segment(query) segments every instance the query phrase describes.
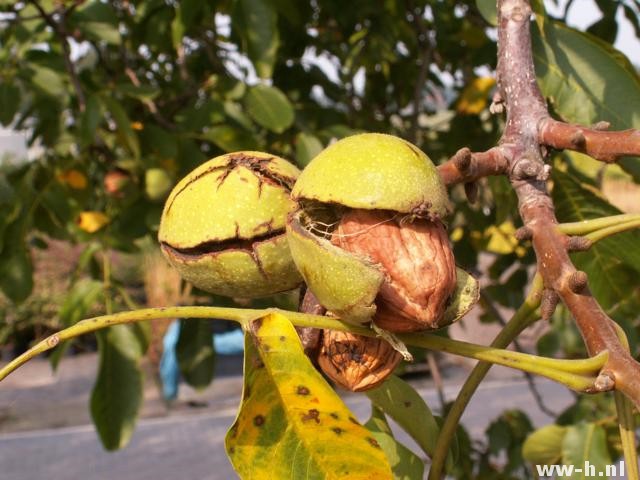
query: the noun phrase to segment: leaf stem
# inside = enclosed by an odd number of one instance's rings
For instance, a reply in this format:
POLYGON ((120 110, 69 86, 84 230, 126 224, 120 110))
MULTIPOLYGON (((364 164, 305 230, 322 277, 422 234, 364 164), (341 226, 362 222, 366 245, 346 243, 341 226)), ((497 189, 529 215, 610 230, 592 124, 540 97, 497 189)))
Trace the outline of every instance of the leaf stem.
MULTIPOLYGON (((635 421, 633 413, 633 404, 625 395, 618 391, 614 391, 614 396, 617 414, 617 418, 622 447, 625 460, 627 467, 629 480, 640 480, 640 473, 638 469, 638 462, 635 432, 635 421)), ((617 324, 615 324, 616 331, 624 348, 628 351, 630 350, 627 336, 623 329, 617 324)))
MULTIPOLYGON (((455 436, 457 427, 464 412, 473 395, 491 367, 492 363, 484 362, 479 362, 470 373, 452 405, 441 427, 437 442, 437 447, 434 453, 429 474, 429 480, 437 480, 441 478, 450 446, 455 436)), ((538 273, 534 278, 531 289, 522 305, 514 314, 490 345, 496 348, 504 348, 526 328, 538 318, 533 316, 540 304, 543 287, 542 278, 538 273)))
POLYGON ((615 225, 595 231, 585 236, 589 239, 594 242, 601 240, 609 236, 636 228, 640 228, 640 217, 638 219, 615 225))
MULTIPOLYGON (((343 323, 338 319, 324 316, 270 309, 259 310, 216 307, 167 307, 165 308, 151 308, 113 314, 85 320, 46 338, 8 364, 0 370, 0 380, 33 357, 54 347, 61 341, 114 325, 164 318, 213 318, 237 321, 245 328, 249 322, 273 312, 278 312, 286 316, 294 325, 299 326, 346 331, 371 337, 377 336, 376 332, 370 328, 343 323)), ((458 341, 432 334, 397 335, 401 341, 409 345, 456 354, 546 376, 579 391, 590 390, 595 379, 591 376, 600 370, 607 357, 606 351, 595 357, 582 360, 561 360, 546 358, 458 341)))
POLYGON ((581 221, 559 224, 557 227, 559 231, 567 235, 585 235, 600 230, 634 221, 640 221, 640 214, 622 214, 581 221))

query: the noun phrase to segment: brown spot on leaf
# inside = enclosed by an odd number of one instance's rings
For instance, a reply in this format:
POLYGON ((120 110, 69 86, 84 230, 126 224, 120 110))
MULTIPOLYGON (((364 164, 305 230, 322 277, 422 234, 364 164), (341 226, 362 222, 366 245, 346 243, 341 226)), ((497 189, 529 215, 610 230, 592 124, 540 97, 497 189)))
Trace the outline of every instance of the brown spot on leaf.
POLYGON ((318 424, 320 423, 319 416, 319 411, 316 409, 310 409, 306 414, 302 414, 302 421, 305 422, 313 420, 314 421, 318 424))
POLYGON ((348 417, 349 421, 350 421, 354 424, 359 425, 359 422, 354 417, 350 416, 348 417))
POLYGON ((286 341, 286 337, 281 335, 279 338, 279 339, 281 342, 285 342, 286 341))
POLYGON ((345 431, 342 428, 338 427, 334 427, 333 426, 332 431, 338 435, 340 435, 345 431))
POLYGON ((265 422, 265 417, 262 415, 256 415, 253 420, 254 425, 257 427, 261 427, 265 422))
POLYGON ((412 405, 410 401, 405 401, 404 400, 403 405, 407 408, 411 407, 411 405, 412 405))
POLYGON ((336 420, 340 419, 339 418, 339 415, 337 413, 333 412, 329 414, 331 415, 330 416, 336 420))
POLYGON ((310 390, 305 386, 301 385, 299 387, 298 385, 296 392, 298 395, 302 395, 305 396, 310 394, 310 390))
POLYGON ((367 437, 367 441, 374 447, 376 448, 380 448, 380 446, 378 442, 373 438, 371 437, 367 437))
MULTIPOLYGON (((254 333, 255 333, 261 328, 263 321, 263 319, 262 318, 258 318, 251 323, 251 328, 254 333)), ((254 337, 257 342, 261 341, 256 337, 254 337)))

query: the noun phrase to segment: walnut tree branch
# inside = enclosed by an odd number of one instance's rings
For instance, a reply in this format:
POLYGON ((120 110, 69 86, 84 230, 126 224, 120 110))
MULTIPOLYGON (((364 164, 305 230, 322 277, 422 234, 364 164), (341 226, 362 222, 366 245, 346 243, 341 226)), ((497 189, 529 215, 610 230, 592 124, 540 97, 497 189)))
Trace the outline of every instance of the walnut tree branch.
POLYGON ((539 127, 539 141, 548 146, 559 149, 568 149, 583 152, 595 159, 608 163, 613 163, 621 156, 627 155, 634 156, 640 156, 640 130, 630 129, 622 131, 606 131, 609 125, 605 122, 594 126, 598 128, 588 128, 578 125, 569 124, 549 118, 545 118, 539 127))
POLYGON ((498 0, 498 87, 506 109, 507 122, 500 144, 510 146, 514 155, 509 159, 509 179, 519 199, 519 211, 526 229, 530 234, 539 269, 544 281, 545 288, 555 291, 572 314, 580 330, 590 355, 595 355, 608 350, 609 357, 601 373, 597 388, 604 390, 615 388, 629 397, 636 405, 640 405, 640 366, 621 345, 612 321, 605 313, 589 291, 585 274, 576 270, 568 255, 566 236, 556 228, 557 223, 554 206, 546 186, 550 167, 545 165, 540 145, 542 134, 552 121, 536 81, 531 46, 530 30, 531 8, 529 0, 498 0))
POLYGON ((462 148, 452 157, 447 161, 437 167, 440 175, 445 185, 452 185, 460 183, 468 183, 487 176, 507 174, 508 169, 510 152, 506 145, 503 145, 489 149, 485 152, 472 152, 467 148, 462 148))

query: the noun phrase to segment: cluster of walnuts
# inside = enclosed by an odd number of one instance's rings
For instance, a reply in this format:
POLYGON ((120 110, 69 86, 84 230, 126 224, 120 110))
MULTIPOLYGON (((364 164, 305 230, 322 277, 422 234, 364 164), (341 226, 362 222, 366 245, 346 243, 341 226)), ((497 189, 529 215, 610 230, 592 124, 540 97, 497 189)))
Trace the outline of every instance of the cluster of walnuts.
MULTIPOLYGON (((464 315, 477 300, 477 281, 456 266, 443 219, 450 209, 446 190, 432 161, 419 148, 395 136, 371 133, 347 137, 326 148, 301 172, 286 160, 261 152, 236 152, 217 157, 198 167, 175 186, 165 204, 158 237, 164 254, 185 280, 208 292, 238 298, 254 298, 298 288, 303 283, 325 314, 338 317, 346 323, 370 325, 391 333, 433 330, 449 324, 464 315)), ((388 376, 403 358, 385 339, 327 330, 301 336, 315 363, 336 383, 354 392, 375 387, 388 376)))

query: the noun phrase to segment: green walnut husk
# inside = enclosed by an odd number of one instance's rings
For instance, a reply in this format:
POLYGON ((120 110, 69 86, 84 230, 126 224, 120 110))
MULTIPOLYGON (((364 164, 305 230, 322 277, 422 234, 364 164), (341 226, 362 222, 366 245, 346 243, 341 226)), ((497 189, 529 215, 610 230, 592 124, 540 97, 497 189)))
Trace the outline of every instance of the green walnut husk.
POLYGON ((414 145, 395 136, 375 133, 367 133, 347 137, 335 143, 324 150, 311 161, 301 174, 292 191, 293 198, 299 201, 312 201, 354 208, 387 210, 427 217, 443 217, 448 214, 449 204, 447 192, 434 165, 426 154, 414 145))
POLYGON ((183 278, 203 290, 220 295, 241 298, 253 298, 266 296, 296 288, 302 280, 294 265, 286 239, 285 228, 287 215, 294 210, 295 204, 290 198, 290 191, 299 173, 298 169, 284 159, 262 152, 247 151, 227 154, 212 159, 195 169, 177 184, 168 197, 163 212, 158 236, 163 254, 180 273, 183 278))
MULTIPOLYGON (((346 251, 331 243, 331 225, 335 225, 347 209, 383 210, 396 212, 407 222, 417 218, 440 222, 449 209, 447 193, 435 167, 429 158, 415 146, 399 138, 381 134, 361 134, 341 140, 320 153, 301 174, 292 191, 292 195, 300 207, 289 218, 287 234, 292 256, 307 285, 324 307, 346 321, 358 324, 370 322, 376 312, 376 298, 385 279, 385 274, 380 267, 365 256, 346 251)), ((462 269, 456 267, 456 283, 443 316, 437 321, 437 328, 450 324, 465 315, 479 299, 478 281, 462 269)))

